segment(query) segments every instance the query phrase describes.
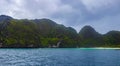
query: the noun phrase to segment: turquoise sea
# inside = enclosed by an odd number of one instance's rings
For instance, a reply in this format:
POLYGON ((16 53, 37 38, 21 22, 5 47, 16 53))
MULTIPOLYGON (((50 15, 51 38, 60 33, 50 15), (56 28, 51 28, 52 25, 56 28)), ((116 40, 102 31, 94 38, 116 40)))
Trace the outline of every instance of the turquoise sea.
POLYGON ((26 48, 18 48, 20 49, 14 48, 15 49, 11 48, 4 48, 0 49, 0 66, 120 66, 120 50, 118 49, 105 49, 101 48, 103 49, 91 48, 39 48, 35 49, 34 47, 34 49, 28 48, 30 49, 26 48))

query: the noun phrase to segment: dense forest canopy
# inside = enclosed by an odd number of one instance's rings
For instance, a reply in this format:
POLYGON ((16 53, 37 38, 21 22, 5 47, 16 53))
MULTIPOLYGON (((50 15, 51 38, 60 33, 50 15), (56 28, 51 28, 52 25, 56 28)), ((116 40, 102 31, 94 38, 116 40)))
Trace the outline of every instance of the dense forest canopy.
POLYGON ((70 27, 67 27, 61 24, 57 24, 57 23, 49 19, 36 19, 32 20, 24 19, 15 19, 9 16, 3 15, 1 15, 0 18, 0 47, 40 47, 44 48, 45 47, 53 47, 66 48, 83 47, 120 47, 120 31, 111 31, 103 35, 103 34, 98 33, 95 29, 88 25, 83 27, 78 34, 74 28, 70 27))

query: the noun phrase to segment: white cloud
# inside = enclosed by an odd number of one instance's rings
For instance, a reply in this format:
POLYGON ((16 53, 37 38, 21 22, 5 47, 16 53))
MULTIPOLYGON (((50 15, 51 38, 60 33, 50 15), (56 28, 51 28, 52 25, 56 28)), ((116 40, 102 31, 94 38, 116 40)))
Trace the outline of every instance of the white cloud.
POLYGON ((9 15, 16 18, 30 18, 28 19, 34 18, 32 19, 37 18, 51 18, 51 17, 53 14, 61 12, 62 13, 68 13, 72 11, 72 7, 70 5, 64 4, 63 4, 61 0, 28 0, 30 1, 26 0, 1 0, 0 5, 0 10, 1 10, 0 14, 4 14, 9 15))
POLYGON ((86 7, 90 12, 94 13, 106 10, 110 8, 118 7, 118 5, 120 2, 119 0, 81 0, 86 7))

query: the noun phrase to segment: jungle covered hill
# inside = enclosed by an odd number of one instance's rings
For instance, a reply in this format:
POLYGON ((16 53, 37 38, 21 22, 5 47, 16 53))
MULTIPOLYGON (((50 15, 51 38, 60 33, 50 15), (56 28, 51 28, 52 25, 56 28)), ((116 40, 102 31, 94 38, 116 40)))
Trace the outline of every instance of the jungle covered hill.
POLYGON ((3 48, 49 48, 55 47, 60 48, 68 48, 85 47, 120 47, 120 31, 109 31, 109 32, 105 34, 101 34, 96 31, 95 29, 88 25, 83 27, 77 34, 77 32, 74 28, 70 27, 67 27, 61 24, 57 24, 57 23, 49 19, 36 19, 32 20, 24 19, 15 19, 9 16, 3 15, 1 15, 0 18, 0 47, 3 48))

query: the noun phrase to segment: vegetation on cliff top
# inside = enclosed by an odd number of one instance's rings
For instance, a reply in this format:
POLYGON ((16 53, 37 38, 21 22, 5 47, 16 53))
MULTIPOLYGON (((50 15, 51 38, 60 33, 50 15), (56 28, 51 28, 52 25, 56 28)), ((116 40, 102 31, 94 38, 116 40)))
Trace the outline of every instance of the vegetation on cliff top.
POLYGON ((58 24, 51 20, 47 19, 41 19, 29 20, 25 19, 17 20, 19 19, 14 19, 11 17, 3 15, 1 15, 0 18, 0 47, 58 47, 62 48, 67 47, 119 47, 120 45, 120 32, 118 31, 111 31, 106 34, 102 35, 95 31, 95 29, 90 26, 86 26, 81 29, 79 33, 75 32, 77 31, 71 27, 65 27, 64 25, 58 24))

